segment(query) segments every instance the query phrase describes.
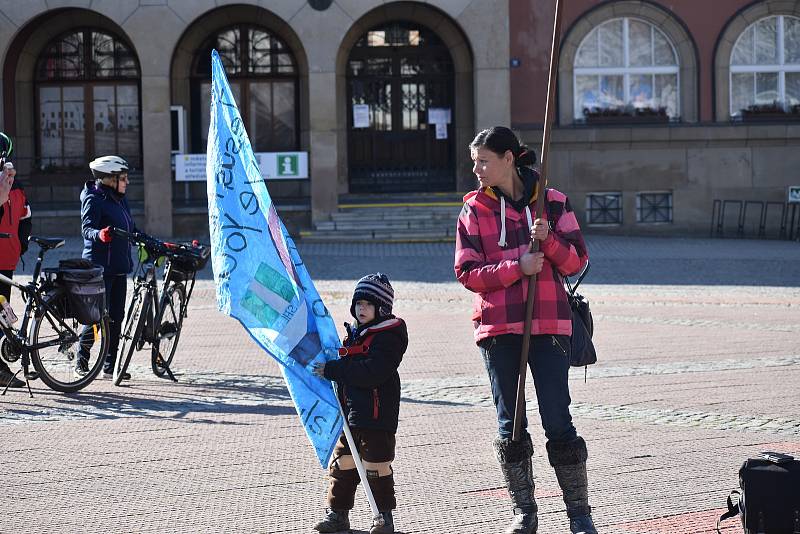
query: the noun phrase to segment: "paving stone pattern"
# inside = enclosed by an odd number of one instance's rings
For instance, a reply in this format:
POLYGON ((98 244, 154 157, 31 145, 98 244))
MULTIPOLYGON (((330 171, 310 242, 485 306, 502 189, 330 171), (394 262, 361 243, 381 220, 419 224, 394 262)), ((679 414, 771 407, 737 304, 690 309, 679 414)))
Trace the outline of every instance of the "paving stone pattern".
MULTIPOLYGON (((797 242, 588 237, 594 265, 581 291, 591 299, 600 361, 587 369, 574 369, 570 378, 574 424, 588 442, 591 498, 600 532, 613 534, 711 533, 743 460, 765 449, 800 454, 800 266, 797 242)), ((175 361, 178 383, 157 379, 149 370, 149 353, 135 353, 131 381, 119 388, 100 378, 80 393, 65 396, 34 382, 34 399, 18 389, 0 398, 0 442, 4 459, 0 480, 4 516, 0 532, 305 532, 323 513, 326 481, 299 423, 277 364, 255 346, 236 321, 217 313, 208 269, 195 290, 175 361)), ((347 320, 353 282, 366 272, 386 271, 394 282, 397 297, 395 311, 409 322, 410 345, 401 368, 403 396, 395 466, 398 496, 397 527, 405 533, 501 533, 512 512, 491 447, 496 422, 485 370, 473 340, 469 317, 472 295, 453 280, 451 244, 301 244, 300 251, 338 325, 347 320)), ((536 402, 528 402, 528 416, 533 439, 542 534, 567 532, 568 525, 554 473, 548 465, 536 402)), ((355 532, 368 531, 369 512, 361 489, 352 515, 355 532)), ((48 262, 79 254, 79 241, 70 239, 68 246, 49 254, 48 262)), ((737 532, 734 520, 722 532, 737 532)), ((529 379, 528 399, 536 398, 529 379)))

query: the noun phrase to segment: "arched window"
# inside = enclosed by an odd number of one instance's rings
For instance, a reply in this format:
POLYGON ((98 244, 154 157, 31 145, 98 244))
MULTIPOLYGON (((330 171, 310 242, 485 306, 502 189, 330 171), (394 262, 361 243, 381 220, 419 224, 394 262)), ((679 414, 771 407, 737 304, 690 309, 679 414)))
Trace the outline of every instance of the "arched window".
POLYGON ((792 16, 778 15, 763 18, 748 26, 739 36, 731 52, 730 65, 730 116, 740 118, 748 113, 793 111, 800 112, 800 18, 792 16))
POLYGON ((221 30, 208 39, 195 57, 192 86, 192 147, 194 152, 206 151, 207 136, 210 118, 211 64, 211 49, 217 49, 228 76, 231 87, 255 152, 270 152, 286 150, 297 150, 299 146, 298 109, 298 77, 296 60, 288 47, 282 40, 266 29, 242 24, 221 30))
POLYGON ((52 40, 44 49, 37 61, 35 84, 37 127, 37 164, 41 170, 63 170, 83 168, 94 157, 107 154, 118 154, 124 157, 134 166, 141 167, 139 83, 139 67, 135 56, 128 46, 117 37, 99 30, 86 28, 71 31, 52 40))
POLYGON ((664 33, 651 23, 635 18, 624 17, 606 21, 589 32, 578 47, 574 62, 574 97, 573 116, 576 121, 597 117, 616 116, 639 116, 675 119, 679 118, 679 66, 675 49, 664 33))

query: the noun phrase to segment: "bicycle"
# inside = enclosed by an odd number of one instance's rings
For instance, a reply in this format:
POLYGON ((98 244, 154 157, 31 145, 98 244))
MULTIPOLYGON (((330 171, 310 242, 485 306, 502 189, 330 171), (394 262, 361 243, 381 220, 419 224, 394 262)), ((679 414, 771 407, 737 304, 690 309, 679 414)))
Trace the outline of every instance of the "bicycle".
MULTIPOLYGON (((88 385, 100 372, 108 347, 108 319, 103 301, 100 321, 87 326, 79 322, 70 309, 68 288, 60 281, 60 269, 41 269, 46 251, 62 247, 66 242, 62 239, 31 236, 29 240, 37 244, 40 248, 31 281, 24 285, 0 274, 0 282, 16 287, 21 293, 25 306, 20 327, 15 331, 10 321, 0 321, 0 330, 5 335, 0 342, 0 356, 11 364, 21 358, 21 369, 14 374, 14 379, 22 371, 31 398, 30 381, 39 378, 53 390, 68 393, 76 392, 88 385), (84 374, 77 373, 75 367, 81 349, 88 362, 88 372, 84 374), (32 362, 35 371, 29 370, 32 362)), ((1 394, 5 395, 11 382, 10 380, 1 394)))
POLYGON ((183 320, 187 315, 188 303, 194 288, 197 271, 205 266, 210 256, 210 248, 196 243, 182 244, 163 242, 141 233, 132 233, 119 229, 112 229, 115 236, 127 239, 139 247, 139 264, 133 275, 134 285, 132 298, 120 337, 120 352, 114 364, 112 380, 118 386, 123 380, 134 351, 141 350, 148 342, 151 346, 151 368, 156 376, 163 378, 165 374, 173 381, 177 382, 171 368, 181 331, 183 320), (157 267, 164 262, 162 289, 160 296, 156 276, 157 267))

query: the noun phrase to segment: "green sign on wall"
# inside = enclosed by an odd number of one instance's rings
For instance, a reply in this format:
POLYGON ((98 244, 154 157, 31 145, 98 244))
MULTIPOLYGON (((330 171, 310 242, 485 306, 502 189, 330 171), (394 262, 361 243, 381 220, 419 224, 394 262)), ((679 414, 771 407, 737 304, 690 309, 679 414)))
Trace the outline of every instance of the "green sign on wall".
POLYGON ((279 153, 277 156, 277 175, 281 177, 296 176, 298 175, 299 166, 298 155, 294 154, 283 154, 279 153))

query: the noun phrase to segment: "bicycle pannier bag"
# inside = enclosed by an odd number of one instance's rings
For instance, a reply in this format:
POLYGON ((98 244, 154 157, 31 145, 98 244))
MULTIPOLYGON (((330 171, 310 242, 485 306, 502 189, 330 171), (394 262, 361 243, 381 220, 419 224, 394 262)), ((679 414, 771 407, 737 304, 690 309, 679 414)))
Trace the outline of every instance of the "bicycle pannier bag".
POLYGON ((202 270, 208 262, 210 258, 210 248, 200 248, 185 251, 171 260, 174 266, 181 271, 188 272, 194 272, 202 270))
POLYGON ((95 267, 87 260, 62 260, 59 265, 59 272, 58 277, 65 288, 71 316, 75 318, 79 323, 87 325, 99 322, 105 313, 105 284, 103 278, 103 268, 95 267))
MULTIPOLYGON (((763 458, 747 459, 739 470, 739 480, 740 490, 735 490, 728 498, 728 511, 720 517, 720 521, 739 515, 745 534, 791 534, 800 532, 800 461, 788 455, 772 453, 762 453, 763 458)), ((719 531, 719 520, 716 529, 719 531)))

